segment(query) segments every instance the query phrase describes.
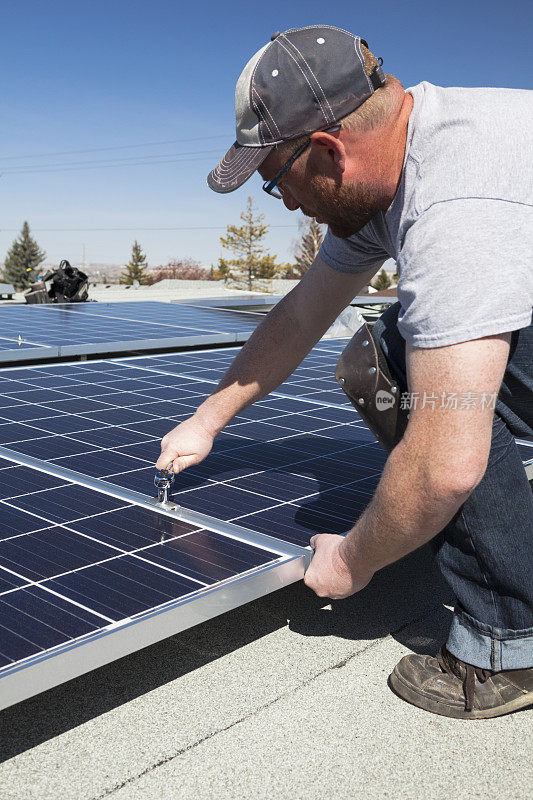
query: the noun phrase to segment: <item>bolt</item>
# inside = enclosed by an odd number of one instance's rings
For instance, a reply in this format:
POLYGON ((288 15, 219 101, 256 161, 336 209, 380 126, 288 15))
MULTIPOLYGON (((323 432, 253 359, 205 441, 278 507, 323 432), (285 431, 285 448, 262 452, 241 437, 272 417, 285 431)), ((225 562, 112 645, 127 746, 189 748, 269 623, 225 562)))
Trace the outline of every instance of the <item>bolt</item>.
POLYGON ((391 389, 391 393, 395 394, 397 392, 397 388, 396 386, 392 386, 391 389))
POLYGON ((343 377, 339 377, 339 381, 342 385, 343 384, 345 383, 345 378, 343 377))
POLYGON ((363 348, 364 347, 368 346, 369 342, 369 341, 365 339, 362 343, 363 348))
POLYGON ((371 366, 369 370, 370 374, 375 374, 376 372, 376 368, 371 366))
POLYGON ((364 398, 359 398, 358 400, 358 404, 360 405, 364 405, 364 398))

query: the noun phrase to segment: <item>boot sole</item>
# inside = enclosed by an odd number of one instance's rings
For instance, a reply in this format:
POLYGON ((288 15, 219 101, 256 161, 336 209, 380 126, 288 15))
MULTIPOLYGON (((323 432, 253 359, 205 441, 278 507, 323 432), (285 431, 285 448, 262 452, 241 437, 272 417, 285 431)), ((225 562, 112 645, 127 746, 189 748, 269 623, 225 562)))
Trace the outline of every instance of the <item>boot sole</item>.
POLYGON ((417 689, 406 683, 394 670, 388 678, 388 685, 400 698, 421 709, 443 716, 460 719, 488 719, 508 714, 527 707, 533 705, 533 696, 530 692, 500 706, 484 710, 476 709, 469 711, 451 706, 420 693, 417 689))

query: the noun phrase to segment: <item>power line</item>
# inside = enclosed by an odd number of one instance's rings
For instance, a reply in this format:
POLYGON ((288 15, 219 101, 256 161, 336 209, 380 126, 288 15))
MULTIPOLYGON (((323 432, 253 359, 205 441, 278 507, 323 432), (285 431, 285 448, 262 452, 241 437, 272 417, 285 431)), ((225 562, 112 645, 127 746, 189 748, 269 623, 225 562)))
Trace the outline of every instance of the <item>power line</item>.
MULTIPOLYGON (((149 231, 177 231, 200 230, 225 230, 227 226, 180 226, 178 227, 122 227, 88 228, 50 228, 46 229, 32 228, 32 232, 122 232, 149 231)), ((269 225, 268 228, 297 228, 299 225, 291 224, 285 225, 269 225)), ((1 228, 0 232, 19 232, 21 228, 8 229, 10 228, 1 228)))
POLYGON ((58 168, 63 169, 77 167, 95 166, 120 165, 125 162, 153 163, 157 163, 156 159, 172 159, 177 158, 181 159, 190 156, 211 154, 220 152, 219 148, 218 149, 205 150, 185 151, 174 153, 141 155, 117 158, 89 160, 75 162, 57 163, 53 163, 38 165, 22 165, 6 169, 3 174, 13 174, 18 173, 23 174, 27 171, 41 171, 49 169, 58 168))
POLYGON ((43 153, 29 154, 18 156, 4 156, 0 157, 1 161, 14 160, 18 160, 28 158, 38 158, 52 156, 76 154, 94 152, 100 152, 112 150, 139 148, 150 146, 155 146, 193 141, 200 141, 224 138, 228 139, 229 137, 225 135, 213 135, 211 136, 197 137, 159 141, 138 144, 124 145, 83 149, 60 151, 54 151, 43 153))
POLYGON ((0 173, 2 175, 17 175, 19 176, 40 173, 45 173, 69 171, 79 171, 95 169, 104 169, 122 167, 127 167, 148 165, 152 166, 160 164, 174 163, 196 161, 213 161, 206 156, 199 156, 197 157, 179 157, 157 161, 140 161, 136 163, 119 163, 103 164, 97 165, 56 167, 52 168, 46 167, 32 169, 32 168, 17 171, 16 169, 10 170, 5 170, 0 173))

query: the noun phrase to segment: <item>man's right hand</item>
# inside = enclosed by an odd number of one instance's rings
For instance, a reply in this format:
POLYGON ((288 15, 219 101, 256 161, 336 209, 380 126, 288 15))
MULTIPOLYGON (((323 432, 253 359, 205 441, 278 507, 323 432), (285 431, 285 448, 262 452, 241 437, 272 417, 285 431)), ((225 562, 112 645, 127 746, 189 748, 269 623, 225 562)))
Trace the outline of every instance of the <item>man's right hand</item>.
POLYGON ((161 444, 161 454, 156 464, 156 469, 168 469, 176 473, 180 472, 186 468, 199 463, 210 453, 213 445, 214 438, 198 421, 194 415, 178 425, 163 437, 161 444))

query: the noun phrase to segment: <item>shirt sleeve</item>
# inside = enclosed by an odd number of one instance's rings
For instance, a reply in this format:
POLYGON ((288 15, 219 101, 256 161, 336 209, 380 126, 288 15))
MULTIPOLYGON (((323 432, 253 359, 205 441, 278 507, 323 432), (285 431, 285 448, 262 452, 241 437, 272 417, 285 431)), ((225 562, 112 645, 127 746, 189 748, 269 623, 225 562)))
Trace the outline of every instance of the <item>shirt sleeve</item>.
POLYGON ((371 224, 368 224, 357 234, 347 239, 341 239, 333 235, 328 228, 327 232, 319 252, 320 259, 330 267, 338 271, 348 273, 361 273, 378 266, 391 256, 374 240, 371 224))
POLYGON ((398 296, 402 307, 398 321, 399 332, 407 342, 420 347, 443 346, 519 329, 531 325, 533 298, 533 208, 527 204, 480 198, 467 198, 438 203, 422 213, 405 233, 397 262, 399 275, 398 296))

